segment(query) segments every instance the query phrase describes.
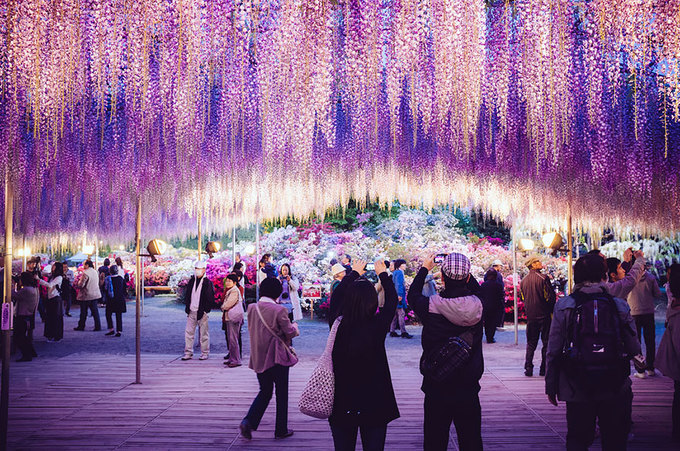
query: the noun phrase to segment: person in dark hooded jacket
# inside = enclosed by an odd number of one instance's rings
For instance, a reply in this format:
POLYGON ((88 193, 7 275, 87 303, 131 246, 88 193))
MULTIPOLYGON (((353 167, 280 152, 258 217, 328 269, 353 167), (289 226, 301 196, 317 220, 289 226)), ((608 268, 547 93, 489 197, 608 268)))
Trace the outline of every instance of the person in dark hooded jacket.
POLYGON ((428 298, 422 295, 423 284, 428 273, 434 266, 434 260, 431 256, 419 271, 410 287, 407 297, 409 305, 423 323, 422 336, 423 358, 447 342, 449 338, 471 333, 471 357, 451 377, 443 381, 436 381, 424 375, 421 389, 425 393, 424 412, 424 447, 426 451, 447 449, 451 422, 455 425, 458 437, 459 448, 463 451, 482 450, 481 423, 481 408, 478 395, 480 388, 479 384, 484 368, 482 350, 482 303, 470 288, 479 286, 469 272, 471 262, 465 255, 454 253, 446 256, 441 268, 445 289, 439 294, 428 298))

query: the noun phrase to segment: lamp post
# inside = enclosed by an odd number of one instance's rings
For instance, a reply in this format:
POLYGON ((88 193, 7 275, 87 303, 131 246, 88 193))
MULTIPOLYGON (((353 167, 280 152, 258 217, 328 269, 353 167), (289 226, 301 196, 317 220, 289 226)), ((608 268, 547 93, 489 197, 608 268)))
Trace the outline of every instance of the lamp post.
POLYGON ((198 227, 198 248, 197 246, 198 254, 198 261, 201 261, 202 257, 202 220, 201 213, 199 210, 198 215, 198 221, 197 219, 198 227))
POLYGON ((5 209, 4 213, 5 225, 5 244, 3 290, 2 311, 2 343, 3 347, 2 358, 2 371, 0 393, 0 431, 0 449, 7 449, 8 409, 9 391, 10 338, 12 315, 12 305, 11 296, 13 247, 12 243, 13 223, 13 187, 9 178, 9 172, 6 168, 5 173, 5 209))
POLYGON ((517 238, 516 233, 516 228, 514 224, 511 228, 512 246, 513 270, 513 294, 514 316, 514 331, 515 345, 518 345, 518 299, 517 301, 518 293, 518 287, 517 280, 518 276, 517 265, 517 249, 516 242, 517 238))
POLYGON ((569 203, 567 206, 568 215, 567 213, 567 261, 568 265, 567 272, 567 280, 568 278, 566 293, 567 295, 571 294, 572 289, 573 285, 573 246, 572 227, 572 223, 571 208, 569 203))
POLYGON ((258 216, 256 223, 256 259, 255 264, 256 274, 255 278, 256 284, 256 302, 260 301, 259 300, 259 285, 258 280, 260 268, 259 269, 260 251, 260 221, 258 216))
POLYGON ((136 295, 135 316, 135 344, 136 366, 136 371, 135 384, 141 384, 141 311, 142 281, 143 275, 141 271, 141 257, 140 253, 141 227, 141 195, 138 199, 137 207, 136 222, 135 244, 136 266, 135 291, 136 295))

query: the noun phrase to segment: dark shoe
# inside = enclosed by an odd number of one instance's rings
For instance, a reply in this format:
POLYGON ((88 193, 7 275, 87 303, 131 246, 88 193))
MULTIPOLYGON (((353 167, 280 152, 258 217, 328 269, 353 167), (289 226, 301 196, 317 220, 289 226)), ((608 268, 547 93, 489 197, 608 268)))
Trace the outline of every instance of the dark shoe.
POLYGON ((112 330, 110 331, 105 334, 106 336, 110 336, 115 334, 115 331, 112 330))
POLYGON ((77 331, 84 331, 85 329, 80 327, 76 327, 72 330, 77 331))
POLYGON ((38 357, 38 355, 34 349, 32 352, 32 357, 38 357))
POLYGON ((226 360, 228 360, 230 356, 230 354, 226 354, 228 355, 225 355, 223 359, 226 360))
POLYGON ((398 337, 399 335, 395 332, 390 332, 390 337, 398 337))
POLYGON ((73 317, 72 316, 71 314, 67 312, 66 314, 65 312, 65 316, 69 317, 73 317))
POLYGON ((121 337, 121 332, 117 332, 115 335, 115 337, 121 337))
POLYGON ((252 430, 247 420, 243 420, 239 425, 239 429, 241 434, 245 439, 250 440, 252 439, 252 430))
POLYGON ((532 377, 533 375, 533 369, 526 369, 524 373, 524 375, 528 377, 532 377))
POLYGON ((96 331, 101 331, 101 328, 94 328, 93 331, 98 332, 96 331))
POLYGON ((275 435, 275 439, 282 439, 287 438, 293 435, 295 431, 291 430, 287 430, 287 432, 282 435, 275 435))
POLYGON ((539 371, 539 376, 545 376, 546 371, 545 368, 541 368, 539 371))
POLYGON ((497 340, 493 339, 488 340, 487 338, 487 343, 490 344, 496 343, 496 341, 497 340))
POLYGON ((224 362, 224 365, 228 366, 229 368, 233 368, 242 366, 242 364, 238 363, 224 362))
POLYGON ((409 339, 413 338, 413 335, 410 334, 406 332, 405 332, 401 334, 401 338, 404 338, 409 339))
POLYGON ((16 360, 16 362, 27 362, 32 361, 32 358, 28 357, 24 357, 22 356, 21 358, 16 360))

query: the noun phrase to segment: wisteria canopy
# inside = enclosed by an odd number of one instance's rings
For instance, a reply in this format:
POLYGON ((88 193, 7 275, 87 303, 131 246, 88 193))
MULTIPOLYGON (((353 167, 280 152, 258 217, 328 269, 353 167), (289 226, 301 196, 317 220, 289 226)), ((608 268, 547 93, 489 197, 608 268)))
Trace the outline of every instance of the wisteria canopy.
POLYGON ((562 221, 569 207, 577 226, 631 228, 641 232, 670 234, 680 229, 680 0, 0 0, 0 129, 0 162, 16 190, 15 228, 27 235, 89 231, 106 237, 131 235, 138 197, 142 199, 146 232, 179 235, 195 229, 197 212, 204 214, 207 229, 223 229, 259 218, 320 214, 353 198, 426 206, 451 203, 477 207, 504 220, 562 221))

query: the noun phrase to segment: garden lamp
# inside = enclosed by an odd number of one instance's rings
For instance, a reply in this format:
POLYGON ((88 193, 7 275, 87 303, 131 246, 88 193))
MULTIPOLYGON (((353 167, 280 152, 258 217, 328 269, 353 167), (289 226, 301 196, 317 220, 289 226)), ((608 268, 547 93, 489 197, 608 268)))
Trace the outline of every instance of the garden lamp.
POLYGON ((526 251, 530 251, 534 249, 535 245, 533 240, 529 238, 523 238, 519 240, 519 248, 522 250, 526 251))
POLYGON ((161 240, 157 239, 152 239, 149 243, 146 249, 147 249, 148 254, 140 254, 140 256, 146 256, 150 257, 152 262, 157 262, 156 256, 161 255, 166 252, 167 247, 167 243, 161 240))
POLYGON ((563 239, 561 235, 557 232, 550 232, 543 235, 542 240, 543 245, 548 248, 555 250, 560 249, 563 243, 563 239))
POLYGON ((207 253, 209 257, 209 258, 213 258, 213 254, 220 251, 221 246, 220 242, 215 241, 209 241, 206 245, 205 249, 205 253, 207 253))

